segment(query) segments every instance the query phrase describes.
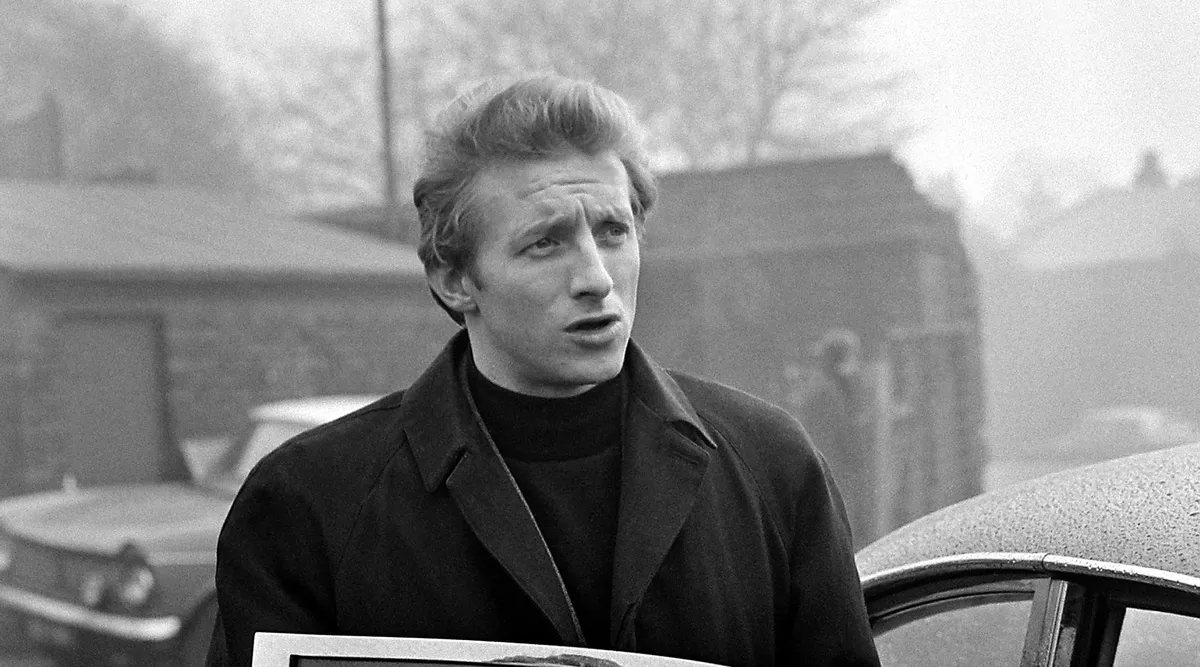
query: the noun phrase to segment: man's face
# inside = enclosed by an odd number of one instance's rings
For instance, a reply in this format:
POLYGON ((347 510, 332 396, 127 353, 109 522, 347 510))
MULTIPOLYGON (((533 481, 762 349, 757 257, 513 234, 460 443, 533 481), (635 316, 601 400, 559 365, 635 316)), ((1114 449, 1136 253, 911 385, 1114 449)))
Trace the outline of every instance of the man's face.
POLYGON ((462 290, 470 297, 464 313, 476 364, 484 375, 501 386, 527 394, 552 397, 575 395, 620 373, 635 314, 640 257, 627 172, 612 152, 591 156, 574 151, 556 158, 502 165, 483 171, 475 184, 480 225, 473 269, 461 278, 462 290))

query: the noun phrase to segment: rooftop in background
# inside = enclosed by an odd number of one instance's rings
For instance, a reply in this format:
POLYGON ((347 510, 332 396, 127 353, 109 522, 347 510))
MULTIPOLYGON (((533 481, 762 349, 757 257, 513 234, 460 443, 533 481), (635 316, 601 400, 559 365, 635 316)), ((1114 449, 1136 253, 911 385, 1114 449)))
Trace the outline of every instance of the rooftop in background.
POLYGON ((660 178, 660 199, 647 224, 648 251, 710 248, 776 249, 832 241, 878 240, 892 233, 905 233, 935 225, 939 234, 956 229, 952 214, 936 209, 915 189, 908 171, 888 154, 868 154, 753 165, 716 171, 694 171, 663 174, 660 178))
POLYGON ((216 194, 184 187, 141 183, 92 183, 0 179, 0 271, 31 275, 75 275, 98 277, 222 280, 244 278, 274 280, 402 279, 422 277, 424 272, 413 248, 315 222, 280 216, 216 194))
POLYGON ((1188 255, 1200 257, 1200 178, 1171 186, 1152 153, 1146 156, 1142 170, 1129 187, 1103 190, 1077 204, 1046 219, 1017 243, 1019 261, 1024 267, 1034 270, 1055 270, 1074 266, 1161 260, 1171 256, 1188 255))

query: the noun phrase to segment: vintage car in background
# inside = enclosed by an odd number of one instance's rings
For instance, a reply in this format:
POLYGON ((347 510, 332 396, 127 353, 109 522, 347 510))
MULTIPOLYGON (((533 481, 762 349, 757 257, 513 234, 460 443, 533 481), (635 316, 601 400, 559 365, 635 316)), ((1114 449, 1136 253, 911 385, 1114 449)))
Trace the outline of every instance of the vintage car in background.
POLYGON ((1095 666, 1106 667, 1200 665, 1200 443, 1116 459, 1007 486, 932 513, 894 531, 858 552, 857 560, 883 666, 1095 666))
POLYGON ((65 664, 108 665, 174 664, 186 667, 202 665, 215 615, 214 586, 215 547, 219 530, 237 489, 257 460, 292 436, 350 412, 378 398, 371 396, 325 396, 263 404, 251 410, 246 426, 235 441, 207 442, 208 456, 194 451, 187 454, 196 474, 196 482, 67 489, 0 500, 0 604, 34 648, 65 664))

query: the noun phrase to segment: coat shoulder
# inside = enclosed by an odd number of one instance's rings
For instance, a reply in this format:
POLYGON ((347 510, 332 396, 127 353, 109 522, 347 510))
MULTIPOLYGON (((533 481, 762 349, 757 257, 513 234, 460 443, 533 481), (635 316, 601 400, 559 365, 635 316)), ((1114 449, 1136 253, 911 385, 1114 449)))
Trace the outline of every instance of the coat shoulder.
POLYGON ((339 533, 349 529, 360 505, 380 483, 385 473, 403 453, 406 441, 401 423, 401 402, 404 392, 397 392, 335 420, 308 430, 288 440, 260 460, 246 477, 231 510, 231 515, 255 509, 290 507, 292 511, 306 512, 329 530, 339 533))
POLYGON ((806 431, 798 419, 780 407, 744 391, 721 383, 671 370, 670 375, 687 397, 697 414, 718 441, 718 446, 732 447, 752 467, 764 471, 781 466, 794 471, 799 467, 820 466, 819 455, 806 431))
POLYGON ((405 441, 401 424, 401 403, 404 392, 398 391, 334 420, 312 428, 291 438, 263 458, 251 473, 250 478, 276 471, 298 476, 317 475, 325 485, 341 479, 369 477, 372 470, 382 469, 405 441))

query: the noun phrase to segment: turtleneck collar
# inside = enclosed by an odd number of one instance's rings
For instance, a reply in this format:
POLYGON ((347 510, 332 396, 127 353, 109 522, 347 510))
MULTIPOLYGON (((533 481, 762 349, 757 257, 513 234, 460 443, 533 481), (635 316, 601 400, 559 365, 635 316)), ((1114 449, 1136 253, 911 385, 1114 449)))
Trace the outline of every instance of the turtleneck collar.
POLYGON ((467 354, 465 360, 469 390, 479 414, 497 448, 503 456, 523 460, 560 460, 586 457, 620 443, 625 399, 625 372, 578 395, 564 398, 538 397, 509 390, 489 380, 475 366, 472 355, 467 354))

